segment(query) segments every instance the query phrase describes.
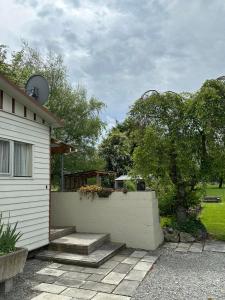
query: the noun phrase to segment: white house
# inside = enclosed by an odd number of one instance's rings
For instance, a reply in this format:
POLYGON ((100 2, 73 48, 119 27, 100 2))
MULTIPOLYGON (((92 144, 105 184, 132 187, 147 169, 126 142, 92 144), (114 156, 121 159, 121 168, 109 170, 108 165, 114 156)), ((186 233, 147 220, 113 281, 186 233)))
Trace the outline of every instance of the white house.
POLYGON ((0 211, 3 223, 9 222, 12 223, 18 222, 18 230, 23 233, 22 239, 18 242, 18 246, 26 247, 30 250, 36 249, 49 243, 49 224, 50 186, 50 140, 51 128, 62 127, 62 123, 50 112, 22 90, 0 74, 0 211))

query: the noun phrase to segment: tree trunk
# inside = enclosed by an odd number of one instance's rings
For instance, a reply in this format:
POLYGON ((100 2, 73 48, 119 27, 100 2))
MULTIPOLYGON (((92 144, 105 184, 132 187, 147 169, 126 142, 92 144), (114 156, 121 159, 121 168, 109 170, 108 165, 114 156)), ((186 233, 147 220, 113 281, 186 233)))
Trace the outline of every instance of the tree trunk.
POLYGON ((187 220, 187 216, 188 217, 186 208, 185 208, 180 205, 177 207, 176 214, 178 223, 185 223, 185 221, 187 220))
POLYGON ((185 184, 183 183, 178 183, 177 188, 177 196, 176 194, 177 200, 177 210, 176 208, 177 221, 180 223, 184 223, 186 221, 187 217, 187 209, 185 207, 186 197, 185 184))
POLYGON ((219 182, 219 188, 222 188, 223 182, 223 177, 220 177, 219 182))

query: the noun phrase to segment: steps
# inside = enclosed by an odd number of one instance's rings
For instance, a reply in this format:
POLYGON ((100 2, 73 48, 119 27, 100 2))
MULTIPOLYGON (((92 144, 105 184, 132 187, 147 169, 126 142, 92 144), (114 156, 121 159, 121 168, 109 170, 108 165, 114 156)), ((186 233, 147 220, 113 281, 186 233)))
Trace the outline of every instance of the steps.
POLYGON ((50 231, 50 239, 51 241, 62 237, 66 235, 72 234, 72 233, 76 232, 76 227, 72 226, 68 226, 70 227, 60 227, 52 228, 50 231))
POLYGON ((105 262, 123 248, 126 245, 122 243, 115 243, 110 241, 110 234, 79 233, 77 233, 75 227, 67 227, 65 228, 57 228, 51 229, 51 241, 49 245, 47 250, 43 250, 36 255, 37 259, 45 260, 67 264, 77 265, 91 267, 98 267, 105 262))
POLYGON ((109 241, 110 237, 109 234, 98 234, 78 233, 74 233, 67 235, 60 238, 56 239, 50 243, 50 247, 49 245, 50 250, 60 251, 63 252, 76 253, 84 255, 88 255, 89 254, 105 243, 109 241))
POLYGON ((126 244, 118 243, 108 242, 97 249, 90 254, 89 255, 73 254, 72 253, 56 251, 48 250, 40 252, 36 257, 37 258, 43 260, 51 261, 66 264, 76 265, 89 267, 93 267, 97 268, 109 259, 120 251, 125 245, 126 244))

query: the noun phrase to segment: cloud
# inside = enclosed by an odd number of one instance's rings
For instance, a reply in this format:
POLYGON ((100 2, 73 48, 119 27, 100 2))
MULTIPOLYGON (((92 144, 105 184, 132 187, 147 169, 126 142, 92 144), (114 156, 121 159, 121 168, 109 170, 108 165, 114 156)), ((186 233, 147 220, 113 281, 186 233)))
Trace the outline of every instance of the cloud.
POLYGON ((59 53, 63 54, 70 74, 70 80, 75 84, 80 83, 86 86, 90 94, 102 100, 107 103, 106 121, 124 118, 129 106, 148 89, 184 91, 192 91, 198 88, 206 78, 214 78, 224 73, 225 45, 224 29, 225 25, 225 3, 220 0, 211 1, 207 0, 169 0, 143 0, 139 1, 127 0, 113 0, 109 1, 101 0, 66 0, 24 0, 4 0, 5 4, 0 15, 0 26, 7 31, 3 34, 3 40, 14 47, 19 45, 19 37, 26 39, 34 46, 41 50, 50 48, 59 53), (10 21, 12 16, 16 19, 15 25, 10 21))

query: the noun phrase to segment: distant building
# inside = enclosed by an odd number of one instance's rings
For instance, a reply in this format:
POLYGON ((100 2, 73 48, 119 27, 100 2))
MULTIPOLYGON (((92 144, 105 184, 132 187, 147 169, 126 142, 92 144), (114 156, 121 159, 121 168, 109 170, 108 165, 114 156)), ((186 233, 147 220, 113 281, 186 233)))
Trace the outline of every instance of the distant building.
POLYGON ((130 181, 134 181, 136 186, 136 190, 139 191, 144 191, 146 187, 144 179, 142 177, 138 176, 135 178, 132 177, 128 175, 121 175, 121 176, 115 179, 115 189, 122 189, 126 187, 126 182, 130 181))

